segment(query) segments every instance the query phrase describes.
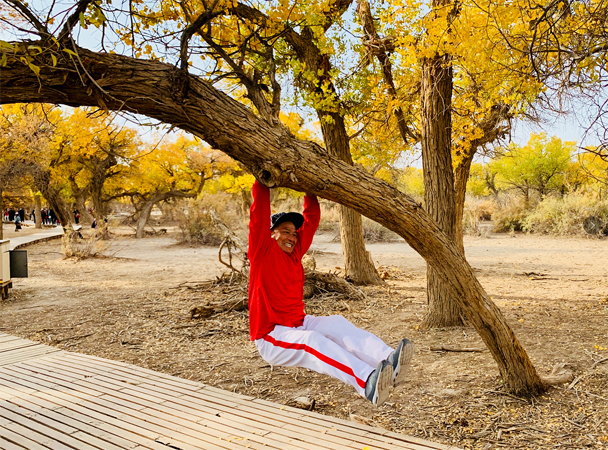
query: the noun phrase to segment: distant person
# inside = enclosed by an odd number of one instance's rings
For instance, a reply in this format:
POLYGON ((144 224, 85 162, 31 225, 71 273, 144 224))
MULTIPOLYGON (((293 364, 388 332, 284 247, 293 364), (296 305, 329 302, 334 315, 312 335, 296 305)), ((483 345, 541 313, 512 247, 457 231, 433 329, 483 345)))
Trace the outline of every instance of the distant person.
POLYGON ((73 212, 75 223, 75 224, 79 224, 80 216, 80 214, 78 210, 76 208, 73 212))
POLYGON ((48 216, 49 224, 51 224, 52 225, 56 223, 56 217, 54 211, 51 209, 50 208, 48 212, 48 216))
POLYGON ((24 223, 25 217, 25 211, 22 207, 21 209, 19 209, 18 213, 20 217, 22 223, 23 221, 24 223))
POLYGON ((10 222, 14 222, 15 216, 15 210, 12 208, 10 208, 8 212, 8 217, 10 222))
POLYGON ((14 218, 15 227, 15 231, 17 232, 22 229, 21 222, 21 218, 19 214, 16 214, 14 218))

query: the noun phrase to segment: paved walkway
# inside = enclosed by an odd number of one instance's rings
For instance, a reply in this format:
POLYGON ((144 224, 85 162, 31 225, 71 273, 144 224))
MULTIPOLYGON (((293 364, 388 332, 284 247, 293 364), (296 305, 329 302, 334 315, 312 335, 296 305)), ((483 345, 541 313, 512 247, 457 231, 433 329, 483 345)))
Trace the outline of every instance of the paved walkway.
POLYGON ((64 231, 62 226, 58 226, 46 229, 38 233, 26 235, 22 237, 16 237, 10 238, 10 250, 14 250, 37 242, 43 242, 52 239, 58 238, 63 235, 64 231))
POLYGON ((0 450, 37 450, 60 449, 104 450, 129 449, 172 450, 283 449, 306 450, 458 450, 451 447, 368 426, 241 395, 123 363, 65 351, 31 341, 0 333, 0 450))

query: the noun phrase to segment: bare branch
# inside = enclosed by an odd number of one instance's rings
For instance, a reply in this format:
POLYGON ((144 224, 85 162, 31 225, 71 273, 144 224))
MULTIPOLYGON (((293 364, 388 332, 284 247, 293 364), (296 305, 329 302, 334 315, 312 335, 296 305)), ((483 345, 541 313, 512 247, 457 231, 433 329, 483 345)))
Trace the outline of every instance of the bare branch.
POLYGON ((9 5, 16 10, 29 22, 36 28, 38 34, 42 39, 46 39, 50 34, 46 26, 40 22, 36 16, 19 0, 5 0, 9 5))

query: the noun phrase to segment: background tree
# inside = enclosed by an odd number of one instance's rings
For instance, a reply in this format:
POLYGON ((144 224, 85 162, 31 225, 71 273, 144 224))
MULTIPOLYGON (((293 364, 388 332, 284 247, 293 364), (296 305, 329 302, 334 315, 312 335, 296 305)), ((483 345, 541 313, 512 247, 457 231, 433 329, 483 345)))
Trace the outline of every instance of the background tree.
POLYGON ((545 133, 532 135, 528 143, 524 147, 514 144, 510 145, 501 155, 490 164, 491 170, 497 174, 497 184, 505 188, 516 189, 524 196, 526 207, 529 203, 532 192, 536 192, 541 198, 552 192, 564 193, 568 179, 567 174, 571 166, 576 146, 574 142, 563 142, 557 137, 548 138, 545 133))
POLYGON ((173 142, 163 142, 154 150, 142 149, 143 155, 135 158, 126 172, 120 177, 113 180, 107 188, 113 192, 106 198, 113 199, 129 196, 135 208, 137 217, 136 238, 144 238, 144 229, 149 220, 153 207, 161 203, 181 198, 195 198, 202 190, 207 180, 234 165, 228 158, 210 150, 196 139, 180 136, 173 142))

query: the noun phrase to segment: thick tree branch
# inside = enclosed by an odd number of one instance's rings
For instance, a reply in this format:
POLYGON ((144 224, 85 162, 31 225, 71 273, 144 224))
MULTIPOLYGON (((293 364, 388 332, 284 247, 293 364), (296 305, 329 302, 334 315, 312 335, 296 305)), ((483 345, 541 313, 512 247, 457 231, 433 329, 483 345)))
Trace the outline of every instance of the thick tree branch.
POLYGON ((81 14, 84 14, 90 4, 94 3, 95 0, 80 0, 77 4, 75 10, 67 19, 62 29, 57 37, 58 41, 62 41, 67 38, 70 34, 75 25, 79 22, 81 14))

